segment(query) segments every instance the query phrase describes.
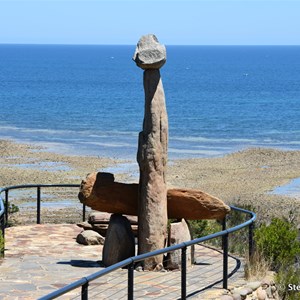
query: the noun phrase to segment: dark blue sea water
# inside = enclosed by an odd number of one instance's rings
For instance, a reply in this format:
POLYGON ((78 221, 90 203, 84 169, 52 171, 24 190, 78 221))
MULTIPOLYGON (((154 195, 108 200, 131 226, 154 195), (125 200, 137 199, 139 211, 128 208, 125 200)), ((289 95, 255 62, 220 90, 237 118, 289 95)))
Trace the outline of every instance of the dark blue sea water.
MULTIPOLYGON (((0 45, 0 138, 9 138, 19 141, 42 144, 56 151, 73 154, 86 154, 135 159, 137 148, 137 136, 142 127, 144 100, 142 80, 142 72, 131 59, 136 46, 0 45)), ((274 147, 286 149, 300 149, 300 46, 167 46, 167 63, 161 70, 165 90, 169 122, 169 154, 170 158, 214 156, 253 146, 274 147)))

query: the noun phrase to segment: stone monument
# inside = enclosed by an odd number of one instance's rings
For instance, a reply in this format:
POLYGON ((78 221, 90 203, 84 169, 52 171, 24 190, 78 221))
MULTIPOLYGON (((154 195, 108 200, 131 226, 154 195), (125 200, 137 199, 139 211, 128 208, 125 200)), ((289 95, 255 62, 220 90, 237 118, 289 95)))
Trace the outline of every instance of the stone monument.
MULTIPOLYGON (((171 189, 167 190, 166 181, 166 171, 168 144, 168 121, 165 102, 165 96, 159 69, 166 63, 166 48, 159 43, 155 35, 149 34, 140 38, 133 59, 139 67, 145 71, 143 78, 145 97, 143 128, 139 135, 137 158, 140 171, 139 183, 127 184, 114 181, 114 174, 102 172, 95 172, 87 175, 86 179, 82 180, 78 196, 80 201, 95 210, 103 212, 113 213, 109 221, 109 226, 105 221, 106 237, 104 244, 103 263, 107 266, 134 255, 134 234, 132 230, 132 218, 124 215, 138 216, 138 253, 141 254, 164 248, 167 243, 167 225, 168 219, 178 219, 182 221, 170 225, 169 244, 178 243, 191 238, 188 227, 183 219, 189 220, 210 219, 222 219, 229 213, 230 209, 223 201, 202 191, 182 188, 171 189)), ((144 270, 160 270, 163 265, 163 256, 161 255, 144 260, 144 270)), ((170 257, 169 268, 178 268, 180 264, 180 258, 176 250, 170 257)), ((189 256, 189 261, 193 262, 192 251, 189 256)), ((104 229, 103 225, 100 229, 104 229)))
MULTIPOLYGON (((168 145, 168 121, 165 102, 165 96, 159 69, 163 66, 166 60, 166 51, 165 47, 159 43, 155 35, 150 34, 141 37, 138 43, 133 59, 139 67, 144 70, 143 83, 144 81, 145 102, 143 128, 139 135, 137 159, 139 165, 140 173, 138 201, 138 244, 139 254, 150 252, 159 249, 164 248, 167 236, 167 204, 166 169, 168 145)), ((144 269, 148 270, 152 270, 159 264, 163 264, 163 256, 161 255, 152 258, 146 259, 144 263, 144 269)))

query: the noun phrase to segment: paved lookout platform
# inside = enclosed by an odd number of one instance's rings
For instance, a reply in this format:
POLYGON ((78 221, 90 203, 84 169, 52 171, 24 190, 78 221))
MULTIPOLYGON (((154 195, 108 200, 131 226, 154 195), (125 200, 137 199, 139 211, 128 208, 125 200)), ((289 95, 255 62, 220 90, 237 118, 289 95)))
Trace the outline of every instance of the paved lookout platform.
MULTIPOLYGON (((0 299, 36 299, 85 276, 89 275, 101 269, 101 262, 102 246, 84 246, 76 243, 76 236, 82 230, 74 224, 43 224, 37 225, 10 227, 6 231, 6 246, 5 257, 0 263, 0 299)), ((222 292, 222 253, 203 246, 196 246, 195 253, 197 264, 187 269, 187 292, 193 299, 214 299, 216 294, 222 292), (205 289, 215 282, 213 297, 210 289, 205 289)), ((160 272, 139 272, 135 271, 134 288, 135 299, 180 299, 180 271, 160 272)), ((91 283, 89 289, 89 299, 127 299, 127 270, 118 270, 91 283)), ((229 282, 240 279, 244 276, 237 260, 229 257, 229 273, 235 271, 229 282)), ((58 299, 80 299, 80 290, 78 289, 58 299)))

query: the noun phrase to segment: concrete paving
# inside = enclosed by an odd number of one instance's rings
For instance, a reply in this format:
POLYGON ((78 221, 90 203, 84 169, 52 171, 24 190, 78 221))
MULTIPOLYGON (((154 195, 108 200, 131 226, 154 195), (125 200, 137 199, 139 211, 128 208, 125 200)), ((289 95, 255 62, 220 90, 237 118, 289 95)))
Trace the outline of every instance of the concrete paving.
MULTIPOLYGON (((82 230, 75 225, 65 224, 43 224, 37 225, 10 227, 6 231, 6 246, 5 257, 0 264, 0 299, 6 300, 11 299, 36 299, 83 277, 98 271, 102 269, 101 264, 102 245, 87 246, 76 244, 76 236, 82 230)), ((195 249, 196 264, 187 269, 187 293, 193 299, 216 299, 216 295, 222 293, 222 253, 198 244, 195 249), (205 289, 214 284, 213 294, 211 289, 205 289)), ((134 271, 134 299, 180 299, 181 284, 180 279, 180 271, 154 272, 134 271)), ((127 299, 127 270, 121 269, 91 282, 89 289, 89 299, 127 299)), ((239 261, 233 258, 229 258, 229 273, 235 271, 229 282, 241 280, 243 276, 243 271, 239 265, 239 261)), ((61 299, 80 299, 80 288, 58 298, 61 299)))

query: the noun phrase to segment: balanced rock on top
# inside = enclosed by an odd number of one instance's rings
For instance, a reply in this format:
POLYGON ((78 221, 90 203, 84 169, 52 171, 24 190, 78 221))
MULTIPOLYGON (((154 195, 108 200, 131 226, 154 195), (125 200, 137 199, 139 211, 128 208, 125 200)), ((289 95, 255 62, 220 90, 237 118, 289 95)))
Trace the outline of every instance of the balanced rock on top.
POLYGON ((159 43, 157 37, 152 34, 147 34, 149 35, 142 36, 139 41, 137 45, 136 50, 134 54, 133 59, 136 63, 137 66, 143 69, 159 69, 165 64, 166 60, 166 50, 165 46, 159 43))

